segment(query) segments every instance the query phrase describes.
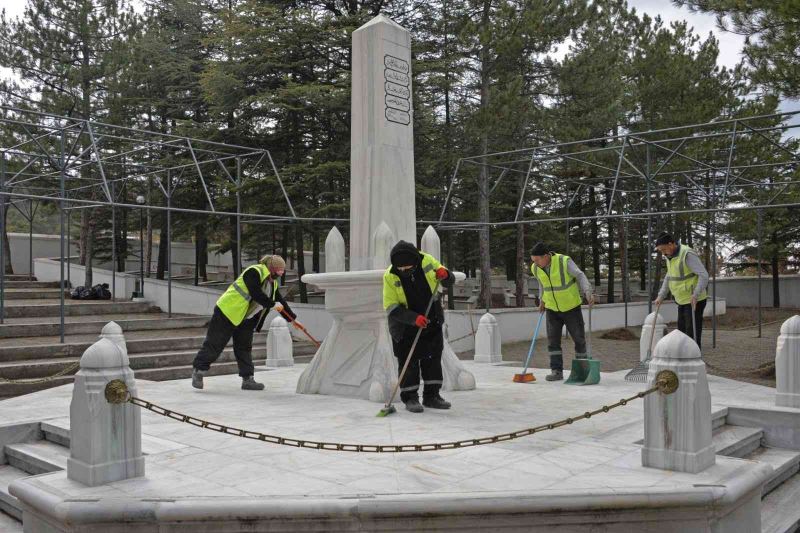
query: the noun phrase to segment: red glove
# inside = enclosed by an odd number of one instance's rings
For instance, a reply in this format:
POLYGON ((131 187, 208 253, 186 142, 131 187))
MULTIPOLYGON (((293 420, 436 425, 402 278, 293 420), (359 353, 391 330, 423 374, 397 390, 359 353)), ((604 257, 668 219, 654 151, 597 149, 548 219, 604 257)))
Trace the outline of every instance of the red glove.
POLYGON ((422 315, 418 315, 415 321, 415 325, 420 328, 426 328, 429 322, 429 321, 426 317, 422 315))
POLYGON ((446 268, 445 267, 441 267, 436 270, 436 278, 440 280, 443 280, 447 278, 449 274, 446 268))

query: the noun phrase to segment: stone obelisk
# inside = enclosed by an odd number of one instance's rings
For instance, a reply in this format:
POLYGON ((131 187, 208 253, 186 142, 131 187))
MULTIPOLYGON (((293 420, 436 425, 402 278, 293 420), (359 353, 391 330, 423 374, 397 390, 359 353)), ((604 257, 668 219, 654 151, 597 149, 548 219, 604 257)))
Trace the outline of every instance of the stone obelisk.
MULTIPOLYGON (((378 402, 385 402, 397 379, 397 361, 394 356, 382 299, 382 280, 392 246, 400 239, 416 244, 415 197, 411 80, 410 33, 383 15, 379 15, 353 33, 350 223, 350 272, 344 272, 342 261, 332 261, 330 270, 323 274, 306 274, 302 281, 325 289, 325 309, 333 316, 334 322, 322 345, 298 380, 297 392, 363 398, 378 402)), ((442 360, 445 389, 466 390, 475 388, 474 376, 467 372, 446 342, 442 360)), ((332 258, 344 258, 344 241, 335 227, 326 241, 326 254, 332 258)), ((464 279, 464 274, 456 273, 456 279, 464 279)))

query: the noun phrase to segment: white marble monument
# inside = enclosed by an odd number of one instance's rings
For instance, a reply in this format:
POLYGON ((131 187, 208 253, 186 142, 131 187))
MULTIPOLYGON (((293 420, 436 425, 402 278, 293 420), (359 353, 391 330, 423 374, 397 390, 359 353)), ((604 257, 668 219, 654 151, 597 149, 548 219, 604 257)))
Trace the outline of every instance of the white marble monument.
POLYGON ((289 366, 293 366, 294 362, 293 357, 293 344, 287 321, 283 318, 279 316, 272 320, 268 333, 266 343, 266 368, 276 368, 289 366))
POLYGON ((640 336, 640 361, 645 361, 650 351, 651 343, 653 348, 664 336, 666 329, 666 322, 661 314, 655 312, 651 312, 645 319, 640 336))
MULTIPOLYGON (((384 269, 389 265, 389 252, 399 239, 416 243, 410 33, 383 15, 379 15, 353 33, 350 242, 350 272, 343 271, 342 244, 333 229, 326 242, 335 252, 335 269, 322 274, 306 274, 302 281, 326 290, 325 305, 335 322, 322 345, 298 381, 296 392, 364 398, 377 402, 385 402, 397 378, 397 362, 393 355, 386 315, 382 305, 382 282, 384 269)), ((475 388, 474 377, 464 369, 446 341, 442 359, 445 390, 475 388)), ((456 273, 456 279, 464 279, 464 274, 456 273)), ((428 242, 439 241, 429 234, 428 242)))
POLYGON ((796 315, 783 322, 777 342, 775 365, 776 377, 776 406, 800 408, 800 315, 796 315))
POLYGON ((699 473, 715 464, 715 448, 712 442, 711 399, 705 366, 697 344, 682 332, 675 330, 663 338, 656 346, 649 366, 648 387, 652 387, 659 370, 671 370, 677 374, 680 384, 676 392, 670 395, 650 394, 644 398, 644 444, 641 452, 643 466, 682 472, 699 473))
POLYGON ((112 404, 107 401, 105 395, 106 384, 113 380, 123 380, 131 394, 136 396, 136 386, 133 372, 130 368, 124 336, 119 325, 110 321, 103 329, 99 340, 86 350, 80 359, 80 371, 76 374, 70 408, 70 456, 67 461, 67 478, 89 486, 97 486, 120 480, 144 476, 144 460, 141 447, 141 410, 129 403, 112 404))
POLYGON ((502 363, 501 345, 502 345, 499 326, 495 317, 491 313, 486 313, 480 318, 475 340, 475 350, 474 361, 480 363, 491 363, 493 364, 502 363))

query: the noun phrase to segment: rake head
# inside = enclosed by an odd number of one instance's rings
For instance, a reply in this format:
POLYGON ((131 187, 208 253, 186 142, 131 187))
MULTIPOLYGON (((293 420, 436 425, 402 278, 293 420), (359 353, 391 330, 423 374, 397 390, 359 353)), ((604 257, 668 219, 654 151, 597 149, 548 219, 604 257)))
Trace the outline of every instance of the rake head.
POLYGON ((647 379, 649 371, 649 360, 645 360, 638 363, 628 372, 624 378, 626 381, 633 382, 647 382, 647 379))

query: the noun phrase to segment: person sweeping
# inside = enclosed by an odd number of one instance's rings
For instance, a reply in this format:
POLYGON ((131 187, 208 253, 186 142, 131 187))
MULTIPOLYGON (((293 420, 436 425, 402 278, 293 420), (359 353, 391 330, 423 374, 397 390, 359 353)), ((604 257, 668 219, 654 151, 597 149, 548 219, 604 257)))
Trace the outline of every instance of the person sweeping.
POLYGON ((426 318, 426 309, 433 296, 438 284, 448 287, 454 283, 454 276, 431 255, 418 251, 413 244, 401 240, 390 251, 391 264, 386 270, 383 277, 383 306, 387 313, 389 330, 392 338, 393 352, 398 361, 398 371, 403 368, 407 358, 411 357, 405 373, 400 380, 401 399, 408 411, 415 413, 423 412, 423 406, 435 409, 448 409, 452 406, 439 395, 443 379, 441 360, 443 346, 443 335, 444 313, 438 298, 433 302, 426 318), (424 382, 423 401, 419 402, 420 375, 424 382), (418 329, 423 329, 412 354, 410 352, 418 329))
POLYGON ((542 242, 537 242, 531 252, 531 273, 538 279, 540 300, 539 313, 546 312, 547 334, 551 373, 544 378, 548 381, 559 381, 563 379, 563 355, 561 345, 562 327, 566 327, 575 344, 576 359, 587 359, 583 314, 581 310, 581 291, 590 306, 594 304, 594 294, 586 276, 569 256, 550 252, 542 242))
POLYGON ((655 302, 659 306, 670 292, 678 306, 678 330, 693 338, 700 349, 703 320, 703 315, 707 300, 707 287, 709 280, 709 274, 696 252, 686 245, 678 245, 670 233, 662 232, 657 238, 655 243, 657 251, 665 257, 667 264, 667 272, 655 302))
POLYGON ((296 316, 278 290, 279 279, 285 272, 285 261, 279 255, 265 255, 257 264, 247 267, 241 274, 228 288, 217 301, 210 321, 205 339, 193 362, 192 386, 200 390, 204 387, 203 378, 208 372, 212 363, 216 361, 231 338, 233 338, 233 348, 242 382, 241 389, 246 390, 264 390, 264 384, 255 381, 252 357, 252 343, 254 332, 261 330, 266 316, 277 301, 283 306, 282 316, 291 323, 296 316))

